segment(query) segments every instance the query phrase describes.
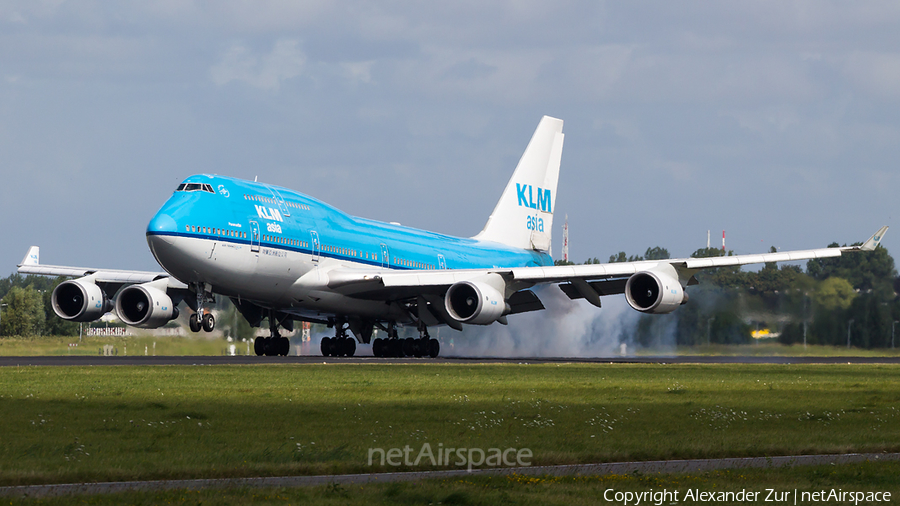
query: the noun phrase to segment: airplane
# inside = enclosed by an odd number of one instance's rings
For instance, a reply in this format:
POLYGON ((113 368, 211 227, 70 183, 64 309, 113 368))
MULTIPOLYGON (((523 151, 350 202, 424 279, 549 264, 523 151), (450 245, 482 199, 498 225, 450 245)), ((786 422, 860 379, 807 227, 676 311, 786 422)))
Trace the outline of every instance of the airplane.
POLYGON ((290 341, 280 335, 279 327, 292 332, 295 321, 322 323, 335 329, 335 336, 321 339, 320 350, 323 356, 354 356, 358 343, 371 344, 375 357, 439 356, 440 342, 430 337, 428 327, 444 325, 459 331, 466 325, 508 324, 507 316, 545 309, 533 286, 554 283, 571 299, 583 299, 599 308, 602 296, 622 294, 633 309, 650 314, 670 313, 689 300, 685 288, 698 283, 695 274, 705 268, 833 257, 854 251, 871 251, 881 242, 886 226, 859 246, 705 258, 690 258, 584 265, 555 265, 549 253, 563 143, 562 120, 543 116, 482 231, 472 238, 462 238, 351 216, 320 200, 283 187, 218 175, 200 174, 185 178, 150 221, 145 234, 151 252, 165 273, 42 265, 39 261, 39 248, 33 245, 17 269, 19 273, 71 277, 55 288, 51 299, 54 312, 66 321, 91 322, 113 310, 126 325, 155 329, 178 317, 182 301, 190 308, 189 326, 193 332, 214 330, 216 318, 204 308, 218 295, 229 297, 251 326, 257 327, 268 317, 269 336, 254 340, 256 355, 288 355, 290 341), (416 327, 420 338, 399 339, 397 327, 416 327), (374 329, 383 330, 387 337, 372 339, 374 329))

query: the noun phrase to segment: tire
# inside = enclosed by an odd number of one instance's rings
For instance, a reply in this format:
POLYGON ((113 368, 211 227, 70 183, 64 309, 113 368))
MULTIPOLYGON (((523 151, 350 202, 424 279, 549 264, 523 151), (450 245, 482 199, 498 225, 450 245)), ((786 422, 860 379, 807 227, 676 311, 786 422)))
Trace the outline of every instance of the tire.
POLYGON ((384 349, 383 345, 384 343, 381 338, 378 338, 373 341, 372 347, 374 356, 379 358, 384 356, 384 349))
POLYGON ((344 348, 346 357, 354 357, 355 353, 357 347, 355 339, 351 338, 347 338, 345 347, 344 348))
POLYGON ((414 354, 415 357, 419 358, 423 357, 426 353, 428 339, 420 338, 415 341, 414 354))
POLYGON ((265 350, 266 338, 256 338, 254 342, 254 351, 257 356, 261 356, 265 354, 265 350))
POLYGON ((440 344, 438 340, 434 339, 429 339, 427 343, 427 355, 431 358, 437 358, 440 352, 440 344))
POLYGON ((191 332, 195 333, 200 332, 201 328, 201 323, 199 319, 199 315, 196 313, 190 315, 189 320, 189 327, 191 332))
POLYGON ((202 319, 202 326, 204 331, 208 332, 212 332, 215 328, 215 322, 216 324, 215 317, 211 313, 205 314, 202 319))
POLYGON ((271 337, 266 339, 265 350, 265 356, 275 356, 279 355, 280 347, 279 338, 275 337, 271 337))
POLYGON ((416 343, 414 338, 407 338, 402 341, 402 356, 413 356, 415 353, 416 343))
POLYGON ((397 350, 400 344, 398 339, 387 339, 384 344, 384 357, 393 358, 398 356, 397 350))
POLYGON ((279 354, 282 356, 288 356, 290 352, 290 340, 286 337, 281 337, 279 340, 279 354))
POLYGON ((332 350, 331 342, 332 338, 326 337, 321 339, 320 346, 321 355, 326 357, 331 356, 332 350))

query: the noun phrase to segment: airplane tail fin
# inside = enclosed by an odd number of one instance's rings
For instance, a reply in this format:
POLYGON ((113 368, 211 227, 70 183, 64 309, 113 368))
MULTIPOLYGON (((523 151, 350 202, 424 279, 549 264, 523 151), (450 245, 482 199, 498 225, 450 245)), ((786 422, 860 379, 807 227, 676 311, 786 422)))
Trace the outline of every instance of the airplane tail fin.
POLYGON ((543 116, 514 172, 484 228, 474 239, 492 241, 519 248, 546 252, 550 250, 553 212, 556 203, 556 193, 564 136, 562 132, 563 121, 549 116, 543 116))

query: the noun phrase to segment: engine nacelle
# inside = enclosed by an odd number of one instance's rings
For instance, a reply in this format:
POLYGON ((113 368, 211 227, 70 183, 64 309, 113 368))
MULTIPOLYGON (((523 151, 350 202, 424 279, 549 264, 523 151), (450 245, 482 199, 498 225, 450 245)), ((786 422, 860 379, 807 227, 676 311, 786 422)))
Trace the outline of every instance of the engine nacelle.
POLYGON ((491 324, 509 312, 509 307, 500 290, 483 281, 459 281, 448 288, 444 298, 445 307, 450 316, 461 323, 487 325, 491 324))
POLYGON ((118 317, 127 325, 149 329, 161 327, 178 316, 178 311, 170 297, 156 286, 158 282, 153 282, 136 285, 132 285, 122 289, 116 298, 115 307, 118 317))
POLYGON ((646 313, 657 314, 671 313, 686 301, 687 297, 673 267, 666 265, 649 270, 638 272, 631 276, 626 283, 625 292, 626 299, 629 305, 636 310, 646 313))
POLYGON ((83 322, 89 322, 97 320, 112 309, 112 303, 100 287, 94 283, 93 279, 86 277, 60 283, 53 291, 51 297, 51 304, 54 311, 60 318, 70 321, 83 322))

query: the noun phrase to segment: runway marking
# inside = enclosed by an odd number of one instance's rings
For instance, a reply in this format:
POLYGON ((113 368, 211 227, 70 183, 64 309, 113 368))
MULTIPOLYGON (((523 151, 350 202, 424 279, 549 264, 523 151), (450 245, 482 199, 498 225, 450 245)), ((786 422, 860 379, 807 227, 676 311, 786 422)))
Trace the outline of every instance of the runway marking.
POLYGON ((336 475, 215 479, 136 481, 0 487, 0 497, 53 497, 57 496, 103 494, 137 491, 151 492, 177 489, 194 490, 213 488, 261 487, 293 488, 333 484, 348 485, 412 481, 470 476, 499 476, 508 475, 549 476, 595 476, 631 474, 673 474, 728 469, 755 468, 772 468, 900 460, 900 453, 852 453, 844 454, 677 460, 521 467, 430 471, 336 475))

